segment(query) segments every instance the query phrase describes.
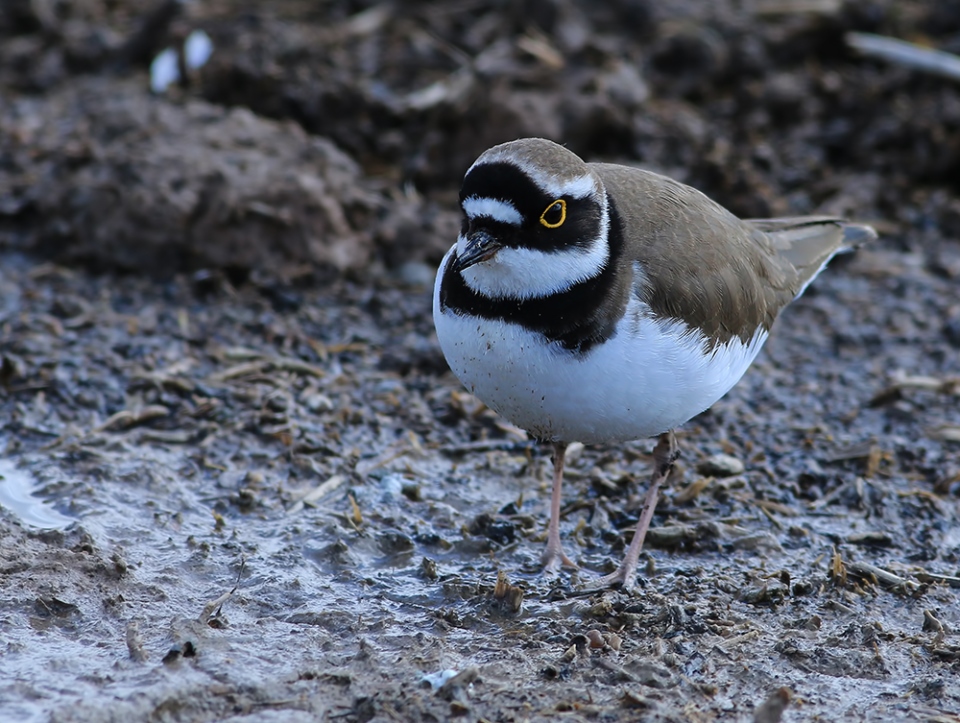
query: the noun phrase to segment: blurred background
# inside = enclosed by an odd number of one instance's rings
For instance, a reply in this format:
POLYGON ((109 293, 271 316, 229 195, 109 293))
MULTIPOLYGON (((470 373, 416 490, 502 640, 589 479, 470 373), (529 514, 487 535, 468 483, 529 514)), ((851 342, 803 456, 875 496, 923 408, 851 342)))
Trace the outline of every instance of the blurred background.
POLYGON ((66 260, 162 274, 205 267, 288 272, 304 263, 340 271, 440 258, 456 230, 455 198, 461 175, 481 151, 496 143, 524 136, 544 136, 564 143, 587 159, 638 163, 696 186, 742 217, 829 212, 878 223, 887 239, 937 255, 935 237, 960 237, 960 101, 957 80, 864 56, 851 47, 850 32, 881 34, 944 51, 960 51, 960 7, 957 3, 889 0, 754 0, 707 2, 528 0, 521 2, 295 2, 70 0, 6 0, 0 16, 0 243, 66 260), (200 34, 207 50, 193 63, 181 50, 200 34))

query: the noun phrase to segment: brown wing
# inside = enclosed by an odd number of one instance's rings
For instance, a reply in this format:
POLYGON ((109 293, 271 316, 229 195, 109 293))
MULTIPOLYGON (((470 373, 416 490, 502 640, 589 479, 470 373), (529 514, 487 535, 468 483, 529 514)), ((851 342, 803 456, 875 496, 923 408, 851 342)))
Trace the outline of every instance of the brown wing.
POLYGON ((592 164, 614 199, 631 199, 630 204, 616 203, 624 231, 627 257, 640 263, 640 277, 634 280, 635 291, 654 313, 677 319, 704 332, 711 348, 737 338, 748 343, 760 326, 768 330, 783 307, 793 300, 828 259, 846 244, 854 244, 860 238, 874 235, 871 229, 824 217, 742 221, 698 191, 666 177, 643 170, 607 164, 592 164))

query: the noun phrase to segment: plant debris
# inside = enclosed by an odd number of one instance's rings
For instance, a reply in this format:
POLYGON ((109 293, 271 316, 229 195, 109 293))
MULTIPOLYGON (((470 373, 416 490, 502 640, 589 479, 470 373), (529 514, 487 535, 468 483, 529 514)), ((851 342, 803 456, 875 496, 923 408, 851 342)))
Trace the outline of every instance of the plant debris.
POLYGON ((960 105, 954 80, 850 50, 849 33, 870 33, 956 54, 960 9, 932 0, 712 2, 368 3, 156 3, 11 0, 0 15, 0 617, 5 622, 0 719, 92 723, 113 720, 558 720, 946 720, 960 708, 960 508, 958 369, 960 254, 960 105), (653 440, 570 449, 561 534, 581 568, 545 579, 538 563, 549 498, 549 461, 534 442, 467 393, 447 369, 431 328, 431 296, 435 267, 458 235, 458 181, 479 153, 495 143, 530 134, 553 137, 586 158, 644 165, 696 186, 741 217, 825 213, 875 224, 878 241, 836 260, 782 316, 750 372, 723 400, 679 430, 686 459, 665 482, 635 591, 590 589, 617 560, 642 508, 653 440), (151 60, 199 31, 211 39, 211 57, 157 95, 149 91, 151 60))

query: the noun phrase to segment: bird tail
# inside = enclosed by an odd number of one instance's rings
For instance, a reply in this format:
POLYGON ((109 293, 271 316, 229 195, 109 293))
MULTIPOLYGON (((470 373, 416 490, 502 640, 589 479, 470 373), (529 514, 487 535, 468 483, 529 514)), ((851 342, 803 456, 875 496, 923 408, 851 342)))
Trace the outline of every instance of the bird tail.
POLYGON ((836 254, 850 251, 877 238, 877 232, 870 226, 851 222, 839 218, 823 216, 807 216, 767 219, 753 219, 748 221, 753 227, 765 234, 780 256, 788 261, 798 272, 800 284, 797 297, 836 254))

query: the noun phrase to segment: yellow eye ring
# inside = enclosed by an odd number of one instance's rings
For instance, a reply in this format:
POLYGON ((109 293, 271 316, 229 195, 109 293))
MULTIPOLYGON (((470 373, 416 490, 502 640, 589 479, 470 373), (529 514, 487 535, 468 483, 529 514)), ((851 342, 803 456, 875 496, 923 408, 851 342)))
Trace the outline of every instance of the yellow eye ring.
POLYGON ((540 217, 540 222, 545 228, 554 229, 560 227, 566 221, 566 201, 563 199, 557 199, 549 204, 540 217), (559 210, 559 220, 552 220, 548 219, 548 215, 554 219, 559 210))

